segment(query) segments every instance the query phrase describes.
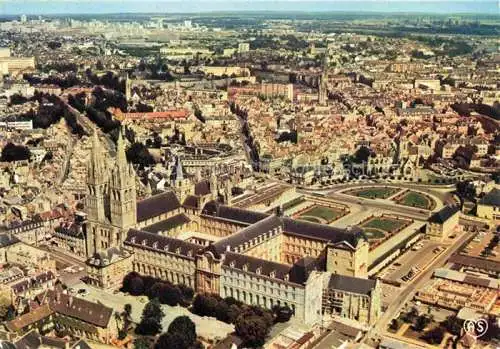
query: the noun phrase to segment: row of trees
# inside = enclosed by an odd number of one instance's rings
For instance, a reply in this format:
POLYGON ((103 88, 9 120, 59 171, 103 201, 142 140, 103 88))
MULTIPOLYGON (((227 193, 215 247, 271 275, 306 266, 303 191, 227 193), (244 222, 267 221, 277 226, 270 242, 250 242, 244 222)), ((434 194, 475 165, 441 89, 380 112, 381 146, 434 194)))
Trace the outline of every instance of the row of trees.
POLYGON ((135 272, 131 272, 124 277, 121 291, 129 293, 135 296, 146 295, 150 300, 157 299, 162 304, 166 304, 172 306, 180 305, 187 306, 191 303, 195 292, 190 287, 183 285, 173 285, 172 283, 147 276, 142 276, 135 272))

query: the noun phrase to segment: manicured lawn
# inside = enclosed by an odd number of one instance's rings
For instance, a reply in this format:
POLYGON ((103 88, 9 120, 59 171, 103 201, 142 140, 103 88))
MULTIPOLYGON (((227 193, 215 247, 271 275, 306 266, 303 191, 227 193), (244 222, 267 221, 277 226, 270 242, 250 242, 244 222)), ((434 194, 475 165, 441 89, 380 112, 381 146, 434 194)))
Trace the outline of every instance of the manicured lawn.
POLYGON ((352 191, 351 194, 359 197, 373 199, 377 198, 384 199, 385 199, 395 194, 401 190, 397 188, 390 188, 392 187, 387 188, 381 187, 372 187, 374 188, 369 188, 356 190, 352 191))
POLYGON ((399 200, 397 202, 402 205, 420 208, 425 209, 431 209, 432 207, 432 201, 424 195, 420 193, 411 191, 407 193, 399 200))
POLYGON ((342 215, 342 211, 333 209, 329 207, 317 205, 305 211, 301 214, 299 218, 309 220, 306 218, 313 217, 317 217, 327 222, 330 222, 336 219, 342 215))
POLYGON ((299 219, 302 220, 303 220, 315 223, 321 223, 321 221, 317 218, 309 216, 300 216, 299 219))
POLYGON ((404 222, 400 221, 397 221, 393 219, 381 217, 377 217, 370 220, 362 225, 362 227, 367 228, 372 228, 380 230, 387 232, 397 230, 403 226, 404 226, 404 222))
POLYGON ((385 237, 385 234, 381 231, 377 229, 369 228, 365 228, 364 231, 368 239, 372 239, 376 240, 381 239, 385 237))

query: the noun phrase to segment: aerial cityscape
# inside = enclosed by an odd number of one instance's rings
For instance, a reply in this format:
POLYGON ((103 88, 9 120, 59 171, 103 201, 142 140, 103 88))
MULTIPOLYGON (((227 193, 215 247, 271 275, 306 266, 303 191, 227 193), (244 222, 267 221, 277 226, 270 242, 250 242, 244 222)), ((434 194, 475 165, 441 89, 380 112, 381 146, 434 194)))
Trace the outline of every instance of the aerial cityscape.
POLYGON ((337 349, 500 348, 500 14, 497 1, 392 1, 223 0, 213 1, 6 0, 0 3, 0 349, 244 349, 337 349))

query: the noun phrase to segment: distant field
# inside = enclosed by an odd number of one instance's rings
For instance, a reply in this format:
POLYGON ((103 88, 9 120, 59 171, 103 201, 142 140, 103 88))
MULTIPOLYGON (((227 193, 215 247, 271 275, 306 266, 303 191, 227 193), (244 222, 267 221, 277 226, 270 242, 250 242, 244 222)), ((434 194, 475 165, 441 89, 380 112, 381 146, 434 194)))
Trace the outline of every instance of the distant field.
POLYGON ((400 191, 402 189, 390 187, 371 187, 373 188, 357 189, 347 192, 348 194, 364 198, 373 199, 379 198, 382 199, 386 199, 390 197, 400 191))

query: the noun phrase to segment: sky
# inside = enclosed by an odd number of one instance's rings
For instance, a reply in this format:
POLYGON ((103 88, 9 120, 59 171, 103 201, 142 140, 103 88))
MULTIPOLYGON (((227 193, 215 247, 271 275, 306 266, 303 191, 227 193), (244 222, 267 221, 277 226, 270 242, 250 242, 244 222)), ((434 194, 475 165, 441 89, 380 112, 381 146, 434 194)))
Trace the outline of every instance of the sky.
POLYGON ((183 0, 48 0, 0 0, 0 15, 41 14, 67 14, 140 13, 182 13, 215 12, 225 11, 229 12, 252 11, 275 11, 328 12, 340 11, 347 12, 405 12, 448 13, 470 13, 499 14, 499 2, 495 0, 382 0, 183 0))

